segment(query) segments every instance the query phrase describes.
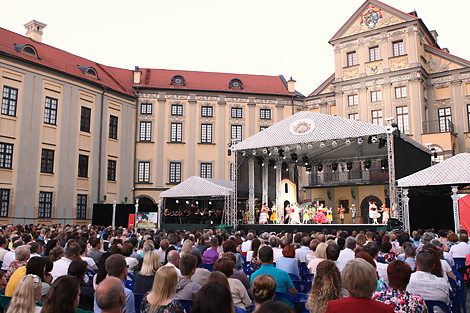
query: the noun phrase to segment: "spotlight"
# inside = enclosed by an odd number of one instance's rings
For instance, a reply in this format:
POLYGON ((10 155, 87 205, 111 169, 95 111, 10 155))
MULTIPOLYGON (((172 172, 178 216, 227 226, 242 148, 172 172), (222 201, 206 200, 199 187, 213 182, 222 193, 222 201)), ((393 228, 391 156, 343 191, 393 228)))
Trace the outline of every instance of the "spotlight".
POLYGON ((290 151, 290 147, 288 146, 286 146, 285 149, 286 152, 290 151))
POLYGON ((350 171, 351 170, 353 166, 352 162, 348 162, 346 168, 347 166, 347 170, 350 171))
POLYGON ((310 173, 312 168, 311 169, 311 165, 307 165, 306 168, 306 172, 309 173, 310 173))
POLYGON ((307 148, 308 146, 308 149, 312 149, 313 147, 313 145, 312 144, 308 144, 307 148))
POLYGON ((336 147, 337 146, 337 142, 336 141, 332 141, 331 145, 332 143, 332 147, 336 147))
POLYGON ((386 140, 382 138, 379 140, 378 148, 380 149, 384 148, 385 144, 386 144, 386 140))
POLYGON ((321 142, 320 144, 320 148, 324 148, 325 146, 325 142, 321 142))
POLYGON ((198 205, 198 201, 196 201, 195 204, 198 205))
POLYGON ((256 155, 256 150, 252 150, 252 155, 256 155))
POLYGON ((308 158, 309 157, 305 156, 303 157, 302 158, 302 162, 306 165, 308 165, 308 158))
POLYGON ((265 147, 263 150, 263 154, 267 154, 268 152, 268 151, 265 147))
POLYGON ((350 139, 346 139, 345 144, 346 146, 350 146, 351 144, 351 140, 350 139))
POLYGON ((372 136, 371 141, 372 143, 376 143, 378 139, 377 140, 377 136, 372 136))
POLYGON ((363 141, 363 140, 361 137, 357 139, 357 141, 358 145, 362 145, 363 141))
POLYGON ((302 148, 300 144, 298 144, 296 148, 296 150, 301 150, 302 148))
POLYGON ((388 160, 382 159, 381 162, 381 168, 383 169, 388 168, 388 160))
POLYGON ((273 151, 273 152, 277 154, 278 152, 279 154, 279 148, 277 147, 275 147, 273 151))
POLYGON ((189 204, 189 201, 186 201, 186 204, 189 204))
POLYGON ((317 165, 317 170, 318 172, 322 172, 323 170, 323 166, 324 165, 321 164, 317 165))
POLYGON ((213 202, 209 201, 209 205, 212 205, 212 203, 213 202))
POLYGON ((242 154, 242 156, 246 156, 246 151, 243 151, 242 154))
POLYGON ((366 160, 364 163, 364 167, 366 168, 367 171, 371 166, 371 161, 370 160, 366 160))
POLYGON ((179 203, 179 200, 174 201, 177 203, 179 203))
POLYGON ((338 163, 332 163, 332 169, 334 173, 338 168, 338 163))
POLYGON ((293 161, 297 161, 298 156, 297 155, 294 151, 291 155, 291 157, 293 161))

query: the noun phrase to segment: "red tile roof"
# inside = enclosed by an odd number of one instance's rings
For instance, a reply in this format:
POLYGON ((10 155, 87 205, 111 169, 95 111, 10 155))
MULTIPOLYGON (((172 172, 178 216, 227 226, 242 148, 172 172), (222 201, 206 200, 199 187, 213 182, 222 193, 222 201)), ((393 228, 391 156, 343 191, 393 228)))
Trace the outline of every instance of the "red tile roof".
POLYGON ((282 76, 270 76, 226 73, 210 72, 188 71, 157 69, 141 69, 142 72, 140 85, 135 85, 135 87, 146 87, 160 89, 189 90, 198 90, 222 92, 247 93, 252 94, 293 95, 288 92, 287 86, 282 76), (243 84, 241 90, 233 90, 229 88, 229 84, 232 79, 239 79, 243 84), (182 76, 185 81, 185 86, 177 86, 171 85, 171 79, 177 75, 182 76))
POLYGON ((17 34, 6 29, 0 28, 0 53, 8 55, 49 68, 62 72, 69 75, 75 76, 82 80, 105 86, 110 89, 131 96, 135 96, 132 90, 132 85, 133 73, 129 70, 116 68, 100 64, 72 54, 43 43, 36 42, 25 36, 17 34), (26 55, 15 50, 15 44, 20 45, 27 44, 33 46, 37 52, 38 58, 26 55), (78 66, 93 67, 96 71, 99 79, 84 75, 78 66))

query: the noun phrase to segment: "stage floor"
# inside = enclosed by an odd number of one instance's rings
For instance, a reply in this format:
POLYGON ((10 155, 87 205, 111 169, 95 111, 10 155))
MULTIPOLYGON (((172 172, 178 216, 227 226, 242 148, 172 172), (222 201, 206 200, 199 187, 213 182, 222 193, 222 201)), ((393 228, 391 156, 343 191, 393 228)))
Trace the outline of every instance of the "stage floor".
POLYGON ((285 231, 291 233, 295 231, 301 231, 306 233, 323 231, 325 228, 330 235, 333 230, 345 230, 351 233, 354 231, 367 231, 378 232, 382 229, 386 229, 387 225, 381 224, 262 224, 264 225, 256 224, 242 224, 238 226, 238 230, 243 230, 246 232, 249 230, 254 230, 258 234, 265 231, 268 232, 278 232, 285 231))

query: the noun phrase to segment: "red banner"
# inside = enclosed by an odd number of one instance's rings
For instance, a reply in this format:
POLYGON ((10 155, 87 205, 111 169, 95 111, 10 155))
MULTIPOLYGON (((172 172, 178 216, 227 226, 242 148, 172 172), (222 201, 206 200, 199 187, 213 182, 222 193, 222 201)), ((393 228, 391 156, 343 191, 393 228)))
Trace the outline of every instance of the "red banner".
POLYGON ((130 228, 134 227, 135 223, 134 225, 135 221, 135 214, 129 214, 128 223, 128 228, 130 228))
POLYGON ((459 199, 459 212, 461 228, 466 229, 464 230, 470 231, 470 194, 469 194, 459 199))

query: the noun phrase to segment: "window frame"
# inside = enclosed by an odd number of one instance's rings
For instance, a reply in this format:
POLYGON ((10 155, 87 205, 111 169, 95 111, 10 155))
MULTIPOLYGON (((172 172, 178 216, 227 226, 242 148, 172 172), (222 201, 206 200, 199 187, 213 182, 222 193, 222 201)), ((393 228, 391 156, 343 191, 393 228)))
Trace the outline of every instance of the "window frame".
POLYGON ((353 51, 346 53, 347 67, 349 67, 354 66, 358 64, 357 61, 357 51, 353 51))
POLYGON ((47 124, 53 125, 57 125, 57 119, 58 103, 58 99, 47 96, 46 96, 45 100, 44 119, 44 123, 47 124))
POLYGON ((171 104, 171 115, 174 116, 183 116, 184 114, 184 109, 182 104, 177 104, 177 103, 175 104, 171 104))
POLYGON ((231 107, 231 118, 243 118, 243 108, 239 107, 231 107))
POLYGON ((201 106, 201 117, 213 117, 213 106, 201 106))
POLYGON ((38 219, 47 219, 52 218, 52 212, 53 196, 53 192, 41 191, 39 192, 38 211, 38 219))
POLYGON ((88 178, 88 172, 89 160, 89 156, 87 155, 79 154, 78 167, 78 177, 84 178, 88 178))
POLYGON ((467 104, 467 116, 468 128, 469 133, 470 131, 470 104, 467 104))
POLYGON ((140 114, 143 115, 152 115, 153 113, 153 108, 152 103, 148 102, 142 102, 140 106, 140 114))
POLYGON ((395 99, 399 99, 406 98, 407 96, 407 87, 405 86, 397 86, 399 87, 395 87, 395 99))
POLYGON ((91 108, 85 106, 81 106, 81 112, 80 127, 80 131, 90 133, 91 131, 91 108))
POLYGON ((10 201, 11 190, 6 188, 0 188, 0 217, 3 218, 7 218, 9 217, 10 201))
POLYGON ((86 194, 77 194, 77 198, 76 215, 76 219, 87 219, 87 213, 88 205, 87 207, 88 201, 88 195, 86 194))
POLYGON ((260 119, 265 120, 272 120, 272 114, 271 109, 262 108, 261 110, 260 108, 260 119))
POLYGON ((371 119, 372 124, 382 126, 384 125, 383 112, 382 108, 377 110, 371 110, 371 114, 372 120, 371 119), (374 113, 377 113, 375 117, 374 114, 374 113))
POLYGON ((150 183, 150 162, 148 161, 139 161, 138 164, 138 169, 137 174, 138 172, 137 179, 137 183, 150 183))
POLYGON ((270 125, 260 125, 260 132, 270 127, 270 125))
POLYGON ((401 131, 405 134, 409 134, 410 132, 409 121, 409 117, 408 106, 398 106, 397 108, 396 106, 397 123, 400 130, 401 131))
POLYGON ((169 183, 172 184, 177 184, 181 182, 181 175, 182 163, 180 162, 170 162, 169 167, 169 183))
POLYGON ((370 98, 371 102, 381 102, 382 100, 382 91, 380 90, 375 90, 370 92, 370 98))
POLYGON ((230 135, 231 140, 235 140, 234 139, 241 141, 243 140, 243 129, 242 125, 238 125, 239 124, 235 125, 231 125, 231 131, 230 135), (233 136, 234 132, 234 128, 235 129, 236 137, 233 136), (238 136, 239 135, 241 136, 238 136))
POLYGON ((0 142, 0 168, 7 169, 12 169, 13 157, 13 144, 2 142, 0 142))
POLYGON ((173 143, 181 143, 183 142, 182 138, 183 130, 183 123, 179 122, 171 122, 170 125, 170 142, 173 143))
POLYGON ((107 136, 111 139, 113 139, 117 140, 118 138, 118 129, 119 117, 118 117, 114 115, 110 115, 109 118, 109 136, 107 136))
POLYGON ((359 121, 359 113, 351 113, 349 114, 348 115, 348 119, 355 120, 355 121, 359 121))
POLYGON ((448 107, 444 108, 439 108, 438 111, 438 118, 439 132, 450 132, 451 130, 447 121, 451 122, 452 124, 452 109, 451 107, 448 107), (444 115, 441 115, 441 112, 444 112, 444 115))
POLYGON ((150 142, 152 139, 152 122, 150 121, 140 121, 139 126, 139 141, 142 142, 150 142))
POLYGON ((12 116, 16 116, 17 105, 18 101, 18 90, 19 89, 5 85, 3 86, 2 99, 1 114, 4 115, 12 116), (14 95, 14 98, 12 98, 12 91, 14 95), (8 92, 8 95, 6 95, 6 92, 8 92))
POLYGON ((201 124, 201 135, 200 142, 203 143, 213 143, 212 136, 213 138, 213 124, 208 124, 205 123, 201 124))
POLYGON ((393 57, 397 57, 405 55, 404 42, 403 40, 399 40, 392 42, 392 55, 393 57))
POLYGON ((117 161, 115 160, 108 160, 107 169, 107 181, 116 181, 117 167, 117 161))
POLYGON ((357 106, 359 105, 358 94, 354 94, 352 95, 348 95, 347 98, 347 102, 348 106, 357 106))
POLYGON ((372 62, 380 60, 380 51, 379 46, 374 46, 369 48, 369 61, 372 62))
POLYGON ((201 163, 200 164, 200 177, 205 178, 213 178, 213 163, 203 162, 201 163))
POLYGON ((55 150, 42 148, 41 157, 41 167, 40 169, 41 173, 45 173, 52 174, 54 173, 54 164, 55 150))

